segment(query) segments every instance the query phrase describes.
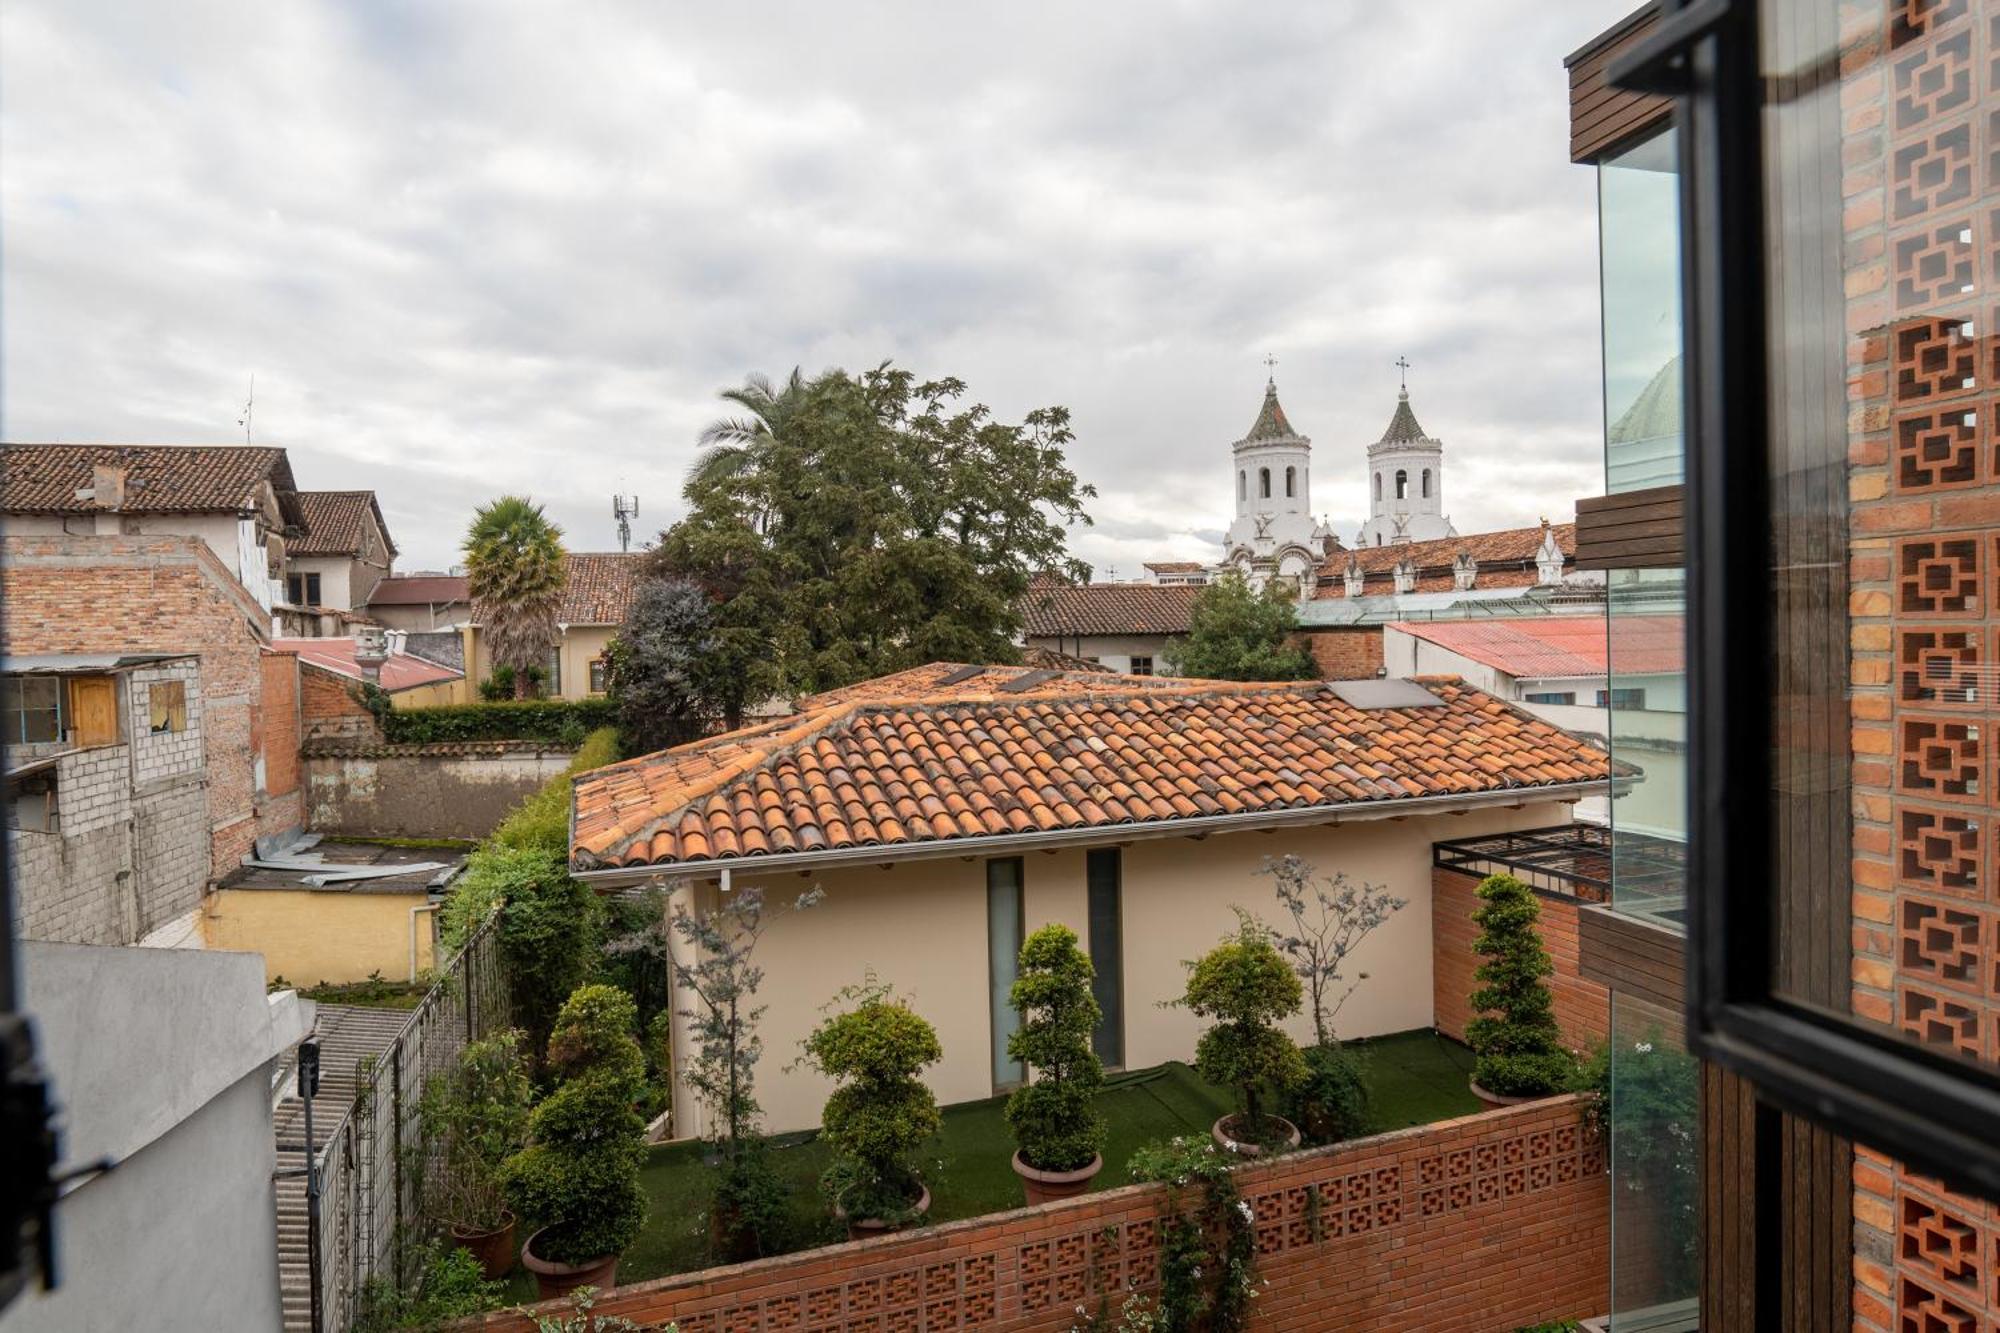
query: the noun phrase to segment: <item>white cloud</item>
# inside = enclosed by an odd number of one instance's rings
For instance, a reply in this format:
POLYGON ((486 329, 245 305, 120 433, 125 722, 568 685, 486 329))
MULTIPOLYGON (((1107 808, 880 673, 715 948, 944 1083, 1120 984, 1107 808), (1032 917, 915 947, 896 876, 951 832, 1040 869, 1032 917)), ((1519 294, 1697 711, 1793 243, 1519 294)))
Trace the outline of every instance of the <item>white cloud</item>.
POLYGON ((1255 415, 1265 351, 1274 352, 1288 413, 1316 441, 1315 503, 1348 532, 1363 511, 1360 456, 1393 407, 1393 358, 1408 353, 1420 419, 1447 442, 1447 505, 1462 530, 1529 522, 1600 486, 1594 181, 1566 161, 1564 53, 1622 14, 1629 2, 1382 7, 1025 3, 985 8, 874 3, 715 6, 339 3, 149 7, 19 0, 0 51, 1 430, 8 439, 227 441, 254 371, 257 438, 288 447, 302 485, 376 487, 409 567, 446 564, 473 505, 507 487, 545 499, 580 550, 611 545, 610 492, 638 491, 649 531, 673 516, 695 433, 745 372, 897 360, 925 374, 956 374, 1007 417, 1053 401, 1075 411, 1075 467, 1103 492, 1079 553, 1129 574, 1143 559, 1201 555, 1229 509, 1227 447, 1255 415))

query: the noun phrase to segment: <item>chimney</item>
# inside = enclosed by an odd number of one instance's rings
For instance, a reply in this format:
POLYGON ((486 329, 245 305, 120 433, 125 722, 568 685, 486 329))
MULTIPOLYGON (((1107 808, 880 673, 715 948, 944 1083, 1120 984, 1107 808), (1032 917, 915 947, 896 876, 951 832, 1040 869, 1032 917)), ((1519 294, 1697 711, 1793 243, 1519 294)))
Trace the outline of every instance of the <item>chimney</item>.
POLYGON ((109 511, 121 510, 125 503, 128 468, 105 465, 94 465, 92 469, 91 501, 94 509, 109 511))
POLYGON ((365 683, 379 686, 382 667, 388 656, 388 647, 384 628, 374 625, 355 625, 353 630, 354 656, 365 683))

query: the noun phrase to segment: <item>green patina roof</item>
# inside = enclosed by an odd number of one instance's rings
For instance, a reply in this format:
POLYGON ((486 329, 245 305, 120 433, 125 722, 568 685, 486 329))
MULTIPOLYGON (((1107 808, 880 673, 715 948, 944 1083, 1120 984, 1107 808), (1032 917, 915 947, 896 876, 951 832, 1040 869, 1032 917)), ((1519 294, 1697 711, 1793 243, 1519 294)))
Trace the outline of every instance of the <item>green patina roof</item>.
POLYGON ((1379 443, 1411 443, 1427 439, 1410 406, 1407 390, 1400 392, 1394 415, 1379 443))
POLYGON ((1255 422, 1246 436, 1245 440, 1286 440, 1299 438, 1289 422, 1278 400, 1274 381, 1268 381, 1263 403, 1255 422))

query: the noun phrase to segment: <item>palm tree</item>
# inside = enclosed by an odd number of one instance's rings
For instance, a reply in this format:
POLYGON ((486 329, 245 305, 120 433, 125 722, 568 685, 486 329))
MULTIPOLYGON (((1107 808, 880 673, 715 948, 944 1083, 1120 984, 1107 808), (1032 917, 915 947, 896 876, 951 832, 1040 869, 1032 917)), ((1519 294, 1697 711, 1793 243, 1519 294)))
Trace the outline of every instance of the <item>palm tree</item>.
POLYGON ((560 528, 547 519, 541 506, 524 497, 509 495, 479 508, 463 543, 469 590, 493 665, 513 668, 517 698, 526 698, 530 688, 528 669, 542 666, 557 638, 556 615, 567 575, 560 528))
MULTIPOLYGON (((691 500, 698 491, 725 486, 757 470, 770 445, 778 440, 805 396, 808 387, 800 369, 795 367, 780 388, 762 373, 749 373, 743 386, 722 391, 720 397, 742 409, 744 415, 721 418, 704 428, 698 438, 700 451, 686 473, 684 492, 691 500)), ((752 526, 760 533, 768 531, 769 510, 760 508, 752 517, 752 526)))

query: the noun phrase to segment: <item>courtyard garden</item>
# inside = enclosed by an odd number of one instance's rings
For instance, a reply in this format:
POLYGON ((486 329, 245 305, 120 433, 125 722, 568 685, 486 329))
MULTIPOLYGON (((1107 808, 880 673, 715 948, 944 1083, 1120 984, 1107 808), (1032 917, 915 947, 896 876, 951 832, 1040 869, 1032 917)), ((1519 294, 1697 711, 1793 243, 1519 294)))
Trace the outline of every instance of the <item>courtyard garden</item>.
MULTIPOLYGON (((1206 1083, 1189 1066, 1177 1062, 1108 1077, 1094 1103, 1106 1127, 1103 1170, 1091 1184, 1096 1191, 1134 1183, 1127 1165, 1138 1148, 1179 1135, 1207 1135, 1212 1123, 1235 1108, 1234 1091, 1206 1083)), ((715 1177, 715 1147, 689 1141, 652 1148, 639 1176, 649 1201, 646 1226, 620 1260, 619 1282, 633 1282, 696 1270, 713 1263, 707 1228, 715 1177)), ((1360 1059, 1369 1096, 1371 1134, 1472 1114, 1481 1108, 1466 1084, 1473 1057, 1466 1048, 1427 1029, 1346 1044, 1360 1059)), ((1014 1142, 1004 1115, 1005 1097, 942 1107, 940 1133, 919 1153, 931 1195, 930 1222, 942 1223, 1022 1206, 1022 1183, 1008 1165, 1014 1142)), ((845 1240, 845 1232, 828 1213, 819 1183, 834 1155, 823 1136, 818 1131, 771 1137, 766 1147, 787 1199, 784 1230, 787 1250, 845 1240)), ((533 1281, 524 1270, 510 1278, 509 1297, 520 1302, 534 1299, 533 1281)))

